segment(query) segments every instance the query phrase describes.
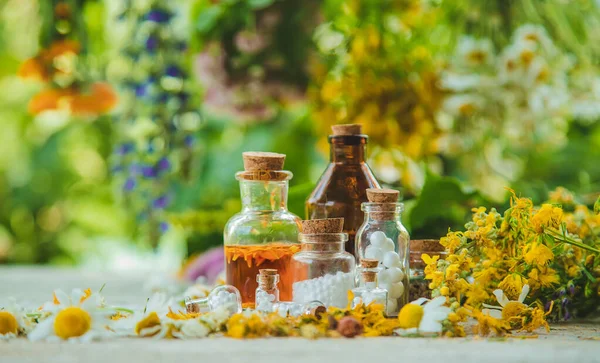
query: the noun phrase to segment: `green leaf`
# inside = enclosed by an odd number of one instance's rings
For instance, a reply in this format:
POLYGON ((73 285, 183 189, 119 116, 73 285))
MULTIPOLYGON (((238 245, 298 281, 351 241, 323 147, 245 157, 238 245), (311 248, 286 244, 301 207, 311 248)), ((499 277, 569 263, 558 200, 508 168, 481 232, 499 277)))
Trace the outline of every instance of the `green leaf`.
POLYGON ((600 214, 600 197, 598 197, 598 198, 594 205, 594 211, 596 214, 600 214))
POLYGON ((431 173, 427 173, 425 184, 419 197, 416 203, 410 212, 408 219, 413 233, 416 233, 416 237, 427 237, 435 238, 440 237, 446 234, 448 228, 460 228, 464 224, 474 200, 478 195, 476 192, 467 190, 463 187, 458 179, 450 177, 441 177, 431 173), (418 234, 426 234, 425 236, 418 234))
POLYGON ((274 1, 275 0, 248 0, 248 5, 253 9, 259 9, 264 8, 271 5, 274 1))
POLYGON ((196 27, 199 32, 204 33, 208 32, 214 27, 221 16, 224 10, 218 5, 212 5, 199 13, 196 22, 196 27))

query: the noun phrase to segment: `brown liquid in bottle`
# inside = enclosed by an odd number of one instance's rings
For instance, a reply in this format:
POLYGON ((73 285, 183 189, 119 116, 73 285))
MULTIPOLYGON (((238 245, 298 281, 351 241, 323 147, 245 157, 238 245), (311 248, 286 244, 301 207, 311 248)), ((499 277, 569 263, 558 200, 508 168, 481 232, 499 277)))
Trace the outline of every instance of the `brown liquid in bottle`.
POLYGON ((316 187, 306 202, 306 209, 307 219, 314 219, 344 217, 344 232, 349 233, 349 239, 346 243, 345 250, 355 256, 355 235, 357 230, 364 221, 364 215, 361 209, 361 203, 367 202, 366 188, 381 188, 365 160, 365 152, 367 140, 367 135, 333 135, 328 138, 331 145, 330 154, 330 163, 318 182, 316 187))
POLYGON ((238 287, 241 295, 244 307, 253 307, 255 300, 255 291, 258 286, 256 279, 260 269, 276 269, 280 277, 280 282, 279 284, 281 301, 292 301, 292 292, 293 276, 290 265, 292 256, 300 250, 300 245, 296 244, 282 243, 268 243, 270 244, 252 245, 225 245, 226 274, 226 280, 228 284, 238 287))

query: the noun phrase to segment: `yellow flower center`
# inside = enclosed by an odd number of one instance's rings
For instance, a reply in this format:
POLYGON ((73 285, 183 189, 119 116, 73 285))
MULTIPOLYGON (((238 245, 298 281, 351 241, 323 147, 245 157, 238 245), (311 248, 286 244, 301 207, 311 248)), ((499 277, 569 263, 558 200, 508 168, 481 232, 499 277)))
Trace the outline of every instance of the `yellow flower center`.
POLYGON ((11 334, 9 333, 15 334, 17 333, 18 325, 16 318, 10 312, 4 311, 0 311, 0 335, 11 334))
POLYGON ((60 311, 55 318, 54 327, 55 334, 62 339, 67 339, 73 337, 78 337, 83 335, 90 330, 91 324, 91 318, 90 314, 81 308, 72 306, 60 311))
POLYGON ((502 319, 504 320, 508 320, 517 316, 521 313, 527 308, 525 304, 515 301, 511 301, 506 304, 502 310, 502 319))
POLYGON ((142 330, 160 325, 160 319, 157 314, 156 312, 152 312, 149 314, 143 319, 138 322, 135 327, 135 332, 138 336, 142 330))
POLYGON ((420 305, 412 304, 407 304, 400 310, 398 318, 400 327, 404 329, 414 328, 418 327, 424 314, 424 310, 420 305))

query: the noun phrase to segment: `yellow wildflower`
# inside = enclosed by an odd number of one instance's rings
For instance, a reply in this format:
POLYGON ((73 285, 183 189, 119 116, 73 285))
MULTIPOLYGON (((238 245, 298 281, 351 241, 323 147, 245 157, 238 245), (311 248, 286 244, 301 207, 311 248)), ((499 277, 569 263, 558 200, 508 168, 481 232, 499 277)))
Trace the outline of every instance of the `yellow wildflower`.
POLYGON ((534 309, 529 309, 526 313, 524 318, 525 322, 520 330, 530 332, 534 331, 541 327, 544 327, 546 331, 550 331, 549 325, 546 320, 546 316, 551 312, 544 313, 543 309, 539 307, 532 308, 534 309))
POLYGON ((541 266, 545 265, 554 259, 554 255, 551 249, 542 243, 536 241, 526 247, 524 257, 525 262, 530 265, 535 263, 536 265, 541 266))
POLYGON ((543 204, 541 208, 535 213, 531 219, 531 223, 534 229, 538 233, 543 233, 546 228, 558 228, 562 220, 563 216, 562 212, 562 208, 549 204, 543 204))
POLYGON ((539 267, 531 270, 528 275, 528 280, 533 289, 536 290, 542 287, 549 287, 553 285, 558 283, 560 280, 558 275, 554 269, 547 267, 539 267))
POLYGON ((491 316, 483 313, 479 310, 475 309, 473 311, 473 317, 477 320, 477 324, 473 328, 473 333, 482 336, 487 336, 493 333, 498 336, 502 336, 510 332, 511 328, 508 322, 491 316))
POLYGON ((523 288, 523 286, 527 284, 527 279, 525 279, 519 274, 514 273, 508 275, 498 284, 498 288, 504 291, 508 298, 512 300, 516 300, 519 296, 523 288))
POLYGON ((448 252, 450 253, 454 253, 458 247, 459 247, 462 242, 462 238, 463 234, 459 232, 449 232, 446 236, 441 238, 440 240, 440 244, 445 247, 448 252))

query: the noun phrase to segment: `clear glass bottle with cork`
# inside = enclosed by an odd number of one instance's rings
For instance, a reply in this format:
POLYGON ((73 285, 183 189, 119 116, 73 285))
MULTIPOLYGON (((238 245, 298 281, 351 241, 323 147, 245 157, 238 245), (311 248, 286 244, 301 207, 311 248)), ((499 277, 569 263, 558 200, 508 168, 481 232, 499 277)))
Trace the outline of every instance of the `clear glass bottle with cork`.
POLYGON ((366 162, 366 146, 368 139, 367 135, 362 134, 361 124, 349 124, 332 126, 333 134, 329 136, 330 150, 330 162, 307 201, 306 206, 306 219, 336 218, 343 217, 345 221, 343 231, 350 236, 344 249, 351 254, 355 254, 355 234, 364 218, 360 203, 367 202, 366 189, 380 187, 373 173, 366 162))
POLYGON ((218 309, 225 309, 230 315, 242 312, 242 302, 239 290, 233 286, 229 285, 221 285, 216 287, 210 292, 208 296, 196 299, 191 299, 193 298, 185 296, 185 305, 187 313, 203 313, 217 310, 218 309))
POLYGON ((236 177, 240 183, 242 211, 233 216, 226 224, 224 232, 224 242, 226 269, 226 281, 240 290, 244 306, 254 306, 255 292, 258 285, 256 278, 260 269, 274 269, 278 271, 281 283, 280 296, 282 300, 292 300, 292 275, 289 267, 292 256, 299 251, 298 236, 301 226, 301 219, 287 210, 287 202, 289 182, 293 173, 283 170, 285 155, 265 152, 244 152, 243 157, 245 170, 237 173, 236 177))
POLYGON ((409 242, 410 238, 408 233, 401 221, 401 213, 403 209, 403 204, 398 202, 399 191, 390 189, 367 189, 368 202, 362 204, 362 209, 365 213, 364 222, 357 232, 356 249, 359 260, 364 258, 378 260, 381 269, 378 274, 379 287, 388 291, 387 316, 396 316, 402 306, 408 302, 409 242))
POLYGON ((274 306, 279 303, 279 290, 277 286, 279 279, 279 275, 275 269, 260 269, 257 278, 258 286, 255 293, 255 310, 263 312, 270 312, 274 311, 274 306))
POLYGON ((347 233, 342 233, 343 223, 343 217, 333 219, 322 219, 303 221, 303 232, 298 236, 301 243, 301 251, 294 255, 291 262, 291 266, 293 273, 293 302, 306 303, 315 300, 321 301, 327 306, 346 307, 348 292, 355 286, 355 257, 343 249, 348 237, 347 233))
POLYGON ((370 305, 371 304, 378 304, 383 306, 385 312, 387 312, 387 298, 388 294, 386 290, 379 288, 377 282, 377 275, 379 271, 379 261, 375 259, 361 259, 360 262, 359 275, 360 273, 359 282, 359 287, 352 290, 353 294, 352 308, 353 308, 360 304, 370 305))

